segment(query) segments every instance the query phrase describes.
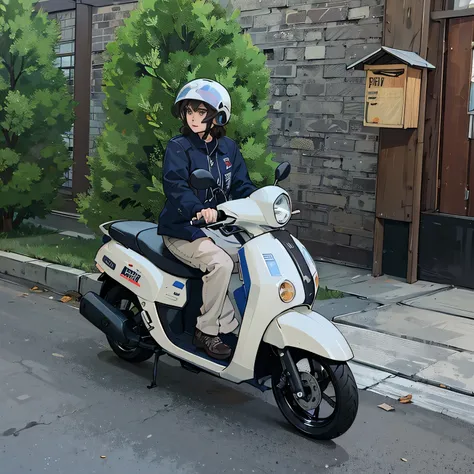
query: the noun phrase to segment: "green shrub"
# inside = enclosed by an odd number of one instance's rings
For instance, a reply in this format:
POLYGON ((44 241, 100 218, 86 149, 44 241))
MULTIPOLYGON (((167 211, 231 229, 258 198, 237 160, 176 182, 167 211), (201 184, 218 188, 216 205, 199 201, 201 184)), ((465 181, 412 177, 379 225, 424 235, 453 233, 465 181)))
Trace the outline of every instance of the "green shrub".
POLYGON ((251 43, 250 35, 242 35, 236 13, 229 17, 222 7, 209 1, 197 0, 143 0, 119 30, 116 41, 108 44, 107 53, 111 60, 104 65, 103 84, 106 98, 104 104, 107 116, 105 128, 98 140, 98 155, 89 158, 91 189, 89 193, 80 197, 79 206, 83 219, 91 228, 95 228, 102 222, 114 219, 157 219, 165 200, 161 185, 163 156, 168 140, 179 133, 180 121, 171 116, 171 107, 180 88, 188 81, 202 77, 217 80, 226 87, 231 95, 233 116, 227 129, 228 135, 237 142, 247 163, 251 178, 257 186, 266 184, 273 176, 274 165, 267 149, 269 121, 266 116, 268 110, 269 72, 266 67, 264 54, 251 43))
POLYGON ((23 220, 32 217, 43 217, 50 208, 57 195, 57 191, 64 181, 64 175, 71 163, 63 136, 71 128, 73 121, 73 104, 64 75, 55 65, 56 55, 55 50, 60 34, 58 23, 48 20, 46 12, 35 12, 32 0, 0 0, 0 232, 10 232, 21 224, 23 220))

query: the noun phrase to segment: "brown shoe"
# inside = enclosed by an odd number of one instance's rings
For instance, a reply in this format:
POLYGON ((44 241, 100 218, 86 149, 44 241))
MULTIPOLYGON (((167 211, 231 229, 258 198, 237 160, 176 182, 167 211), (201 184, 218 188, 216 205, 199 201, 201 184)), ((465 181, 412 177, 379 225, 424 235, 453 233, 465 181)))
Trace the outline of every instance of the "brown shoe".
POLYGON ((208 356, 219 360, 223 360, 228 359, 231 355, 232 351, 230 347, 223 343, 218 336, 212 336, 204 334, 200 330, 196 329, 194 338, 193 343, 196 347, 200 349, 204 349, 208 356))

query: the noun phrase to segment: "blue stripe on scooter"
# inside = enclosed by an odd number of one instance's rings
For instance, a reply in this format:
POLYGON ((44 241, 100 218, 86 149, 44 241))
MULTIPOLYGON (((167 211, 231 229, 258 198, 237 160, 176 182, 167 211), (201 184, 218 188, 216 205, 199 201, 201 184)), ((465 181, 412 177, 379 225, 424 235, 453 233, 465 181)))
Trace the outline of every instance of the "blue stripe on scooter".
POLYGON ((248 298, 251 286, 251 282, 247 263, 245 255, 245 251, 244 248, 240 248, 238 252, 240 261, 241 269, 243 280, 245 291, 246 298, 248 298))
POLYGON ((243 281, 243 285, 234 291, 234 297, 239 311, 242 318, 244 316, 251 284, 249 272, 244 249, 242 248, 238 251, 243 281))

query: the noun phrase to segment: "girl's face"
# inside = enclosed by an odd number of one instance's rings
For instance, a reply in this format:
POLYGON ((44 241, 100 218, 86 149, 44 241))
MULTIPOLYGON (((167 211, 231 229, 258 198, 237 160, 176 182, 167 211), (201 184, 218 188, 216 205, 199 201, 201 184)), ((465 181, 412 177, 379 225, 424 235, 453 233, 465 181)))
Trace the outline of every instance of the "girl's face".
POLYGON ((187 123, 190 129, 195 133, 203 135, 206 130, 207 124, 203 122, 207 115, 207 109, 204 104, 201 103, 195 112, 191 106, 187 106, 186 115, 187 123))

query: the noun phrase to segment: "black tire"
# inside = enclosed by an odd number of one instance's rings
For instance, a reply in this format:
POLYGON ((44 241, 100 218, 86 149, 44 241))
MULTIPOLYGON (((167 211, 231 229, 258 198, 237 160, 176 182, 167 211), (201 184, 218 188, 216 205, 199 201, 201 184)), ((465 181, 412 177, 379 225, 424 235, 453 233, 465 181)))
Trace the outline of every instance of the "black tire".
MULTIPOLYGON (((327 374, 329 381, 317 382, 323 394, 332 383, 336 398, 334 410, 330 417, 322 420, 316 419, 309 412, 305 412, 295 401, 288 384, 282 390, 276 386, 280 383, 283 370, 279 361, 275 364, 272 376, 272 388, 277 405, 288 422, 305 435, 318 440, 329 440, 337 438, 346 432, 352 425, 357 415, 359 399, 357 386, 352 372, 347 363, 334 362, 306 352, 294 349, 290 350, 295 363, 306 358, 316 361, 325 370, 318 372, 327 374)), ((317 409, 318 415, 321 404, 317 409)))
MULTIPOLYGON (((117 284, 109 289, 104 296, 104 299, 113 306, 120 309, 124 301, 131 303, 130 307, 132 308, 127 311, 126 314, 129 319, 134 320, 137 324, 135 329, 141 336, 145 337, 149 336, 149 332, 144 325, 141 316, 137 316, 140 308, 139 302, 136 296, 131 292, 122 286, 117 284), (138 312, 133 313, 133 308, 138 309, 138 312)), ((129 347, 121 344, 113 340, 107 335, 107 339, 111 348, 116 355, 122 359, 132 363, 138 363, 143 362, 151 358, 154 354, 154 351, 138 347, 129 347)))

